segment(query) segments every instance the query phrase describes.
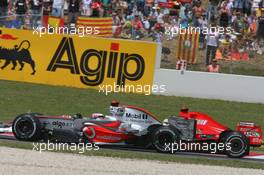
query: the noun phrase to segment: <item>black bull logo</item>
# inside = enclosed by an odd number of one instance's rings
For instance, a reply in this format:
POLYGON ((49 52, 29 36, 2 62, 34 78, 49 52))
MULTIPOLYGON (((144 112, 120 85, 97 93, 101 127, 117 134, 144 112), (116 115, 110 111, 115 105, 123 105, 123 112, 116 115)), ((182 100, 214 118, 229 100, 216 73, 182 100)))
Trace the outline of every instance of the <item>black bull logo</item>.
POLYGON ((30 64, 31 67, 33 72, 30 74, 34 75, 36 71, 35 68, 35 63, 31 56, 31 54, 29 50, 30 46, 30 42, 27 40, 25 40, 21 42, 19 46, 17 45, 13 46, 15 47, 11 49, 0 47, 0 61, 1 59, 5 60, 5 64, 0 68, 3 69, 5 68, 12 62, 13 65, 12 70, 16 70, 15 69, 17 65, 17 61, 20 65, 20 71, 23 70, 24 64, 26 63, 30 64))

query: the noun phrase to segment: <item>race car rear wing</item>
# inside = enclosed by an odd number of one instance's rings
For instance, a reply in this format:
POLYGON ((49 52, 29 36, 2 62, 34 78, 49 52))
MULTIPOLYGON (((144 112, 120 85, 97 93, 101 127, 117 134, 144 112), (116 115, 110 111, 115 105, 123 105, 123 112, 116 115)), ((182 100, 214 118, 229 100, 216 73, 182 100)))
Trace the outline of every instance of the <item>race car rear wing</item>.
POLYGON ((250 142, 250 145, 256 147, 260 147, 263 142, 262 130, 261 127, 252 122, 250 122, 242 121, 238 123, 236 127, 236 130, 242 133, 247 136, 250 142))

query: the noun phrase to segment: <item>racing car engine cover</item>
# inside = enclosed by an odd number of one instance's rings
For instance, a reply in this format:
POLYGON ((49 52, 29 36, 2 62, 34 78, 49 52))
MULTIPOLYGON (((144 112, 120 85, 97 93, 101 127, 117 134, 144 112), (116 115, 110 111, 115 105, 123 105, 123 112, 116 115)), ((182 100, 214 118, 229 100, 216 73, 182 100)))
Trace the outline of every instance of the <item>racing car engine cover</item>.
POLYGON ((180 133, 180 139, 188 141, 193 140, 195 139, 196 125, 196 120, 194 119, 187 119, 189 120, 184 119, 181 117, 171 116, 173 117, 168 118, 168 121, 169 125, 175 127, 180 133))

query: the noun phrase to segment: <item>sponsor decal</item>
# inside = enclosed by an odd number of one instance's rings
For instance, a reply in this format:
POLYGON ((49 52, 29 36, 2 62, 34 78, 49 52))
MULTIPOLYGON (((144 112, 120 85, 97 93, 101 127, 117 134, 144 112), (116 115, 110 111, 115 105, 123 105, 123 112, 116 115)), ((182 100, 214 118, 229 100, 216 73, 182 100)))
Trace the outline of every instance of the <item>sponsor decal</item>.
MULTIPOLYGON (((88 37, 83 38, 73 35, 56 34, 52 35, 45 34, 41 37, 36 36, 31 31, 14 29, 0 28, 3 31, 0 34, 0 68, 1 70, 0 79, 54 85, 67 86, 81 88, 88 88, 99 89, 99 86, 109 85, 110 86, 120 87, 140 85, 142 87, 153 84, 155 65, 157 54, 157 49, 161 49, 157 43, 152 43, 136 41, 121 40, 108 38, 94 37, 88 37), (13 71, 18 69, 22 71, 13 71)), ((146 93, 143 91, 133 93, 146 93)))
POLYGON ((81 73, 84 74, 80 76, 80 81, 84 84, 90 86, 96 86, 101 84, 104 80, 105 76, 108 78, 117 78, 117 85, 124 86, 126 80, 134 81, 138 80, 143 76, 145 69, 145 63, 144 59, 141 55, 134 53, 128 53, 118 52, 119 47, 119 43, 111 43, 110 47, 111 51, 91 49, 86 49, 82 54, 79 65, 78 63, 73 40, 74 39, 70 38, 64 37, 61 41, 46 71, 51 71, 55 72, 57 68, 65 69, 69 69, 72 74, 76 74, 80 75, 81 73), (134 72, 128 72, 128 67, 132 65, 129 63, 133 61, 137 64, 134 72), (98 63, 96 67, 92 69, 91 64, 92 58, 96 58, 98 63), (67 56, 68 60, 66 62, 63 58, 64 52, 67 56), (119 66, 116 65, 119 60, 119 66))
POLYGON ((126 118, 136 119, 143 120, 147 120, 148 119, 148 115, 146 114, 139 114, 131 113, 127 113, 125 114, 126 118))
POLYGON ((17 40, 17 38, 11 35, 7 34, 1 34, 0 37, 0 39, 11 40, 17 40))
POLYGON ((207 121, 208 120, 197 120, 197 125, 206 125, 207 121))
POLYGON ((60 121, 53 121, 52 124, 53 126, 57 126, 58 128, 69 127, 73 127, 73 123, 60 121))
MULTIPOLYGON (((13 66, 12 66, 11 70, 15 70, 18 63, 20 66, 19 71, 22 71, 24 67, 25 63, 30 65, 32 70, 32 73, 30 74, 34 75, 36 71, 35 68, 35 61, 33 60, 29 49, 30 49, 30 43, 28 40, 24 40, 19 43, 21 44, 15 44, 13 48, 7 48, 0 46, 0 59, 5 60, 5 62, 1 67, 2 70, 6 68, 11 62, 13 66)), ((17 38, 11 35, 7 34, 2 34, 1 36, 0 34, 0 39, 11 40, 16 40, 17 38)))
POLYGON ((96 136, 97 139, 112 140, 117 141, 122 139, 120 137, 110 136, 96 136))
POLYGON ((260 134, 256 132, 245 132, 245 135, 248 137, 260 137, 260 134))

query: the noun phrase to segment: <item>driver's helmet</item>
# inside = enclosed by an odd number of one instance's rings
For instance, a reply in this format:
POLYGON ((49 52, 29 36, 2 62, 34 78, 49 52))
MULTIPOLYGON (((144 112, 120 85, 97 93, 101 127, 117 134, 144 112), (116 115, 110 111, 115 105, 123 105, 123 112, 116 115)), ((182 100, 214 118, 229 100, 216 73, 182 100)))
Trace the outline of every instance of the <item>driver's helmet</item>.
POLYGON ((113 100, 112 99, 111 104, 110 106, 117 107, 119 106, 119 102, 115 100, 113 100))
POLYGON ((182 106, 182 108, 180 110, 179 116, 184 117, 186 119, 190 118, 189 117, 189 108, 186 106, 182 106))
POLYGON ((105 119, 105 116, 103 114, 99 113, 93 113, 91 117, 93 119, 100 120, 101 119, 105 119))
POLYGON ((111 104, 109 109, 112 116, 122 116, 124 113, 124 108, 120 106, 119 107, 119 102, 115 100, 113 100, 112 99, 111 104))
POLYGON ((189 108, 186 106, 182 106, 180 110, 181 113, 188 113, 189 112, 189 108))
POLYGON ((109 110, 111 115, 114 116, 122 116, 123 115, 125 110, 124 107, 120 107, 110 106, 109 110))

